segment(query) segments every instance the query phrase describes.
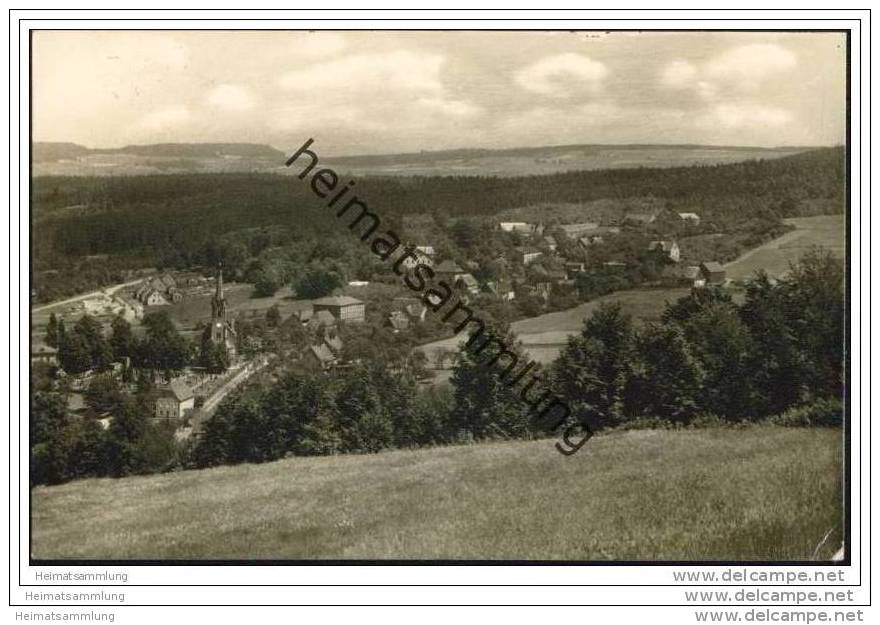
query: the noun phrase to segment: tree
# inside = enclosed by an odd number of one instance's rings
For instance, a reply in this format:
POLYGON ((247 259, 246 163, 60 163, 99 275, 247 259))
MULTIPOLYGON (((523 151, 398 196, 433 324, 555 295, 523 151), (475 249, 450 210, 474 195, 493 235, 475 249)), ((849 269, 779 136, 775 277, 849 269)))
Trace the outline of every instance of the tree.
POLYGON ((135 349, 135 340, 131 326, 122 316, 116 316, 111 323, 111 329, 110 346, 113 359, 119 361, 127 357, 129 358, 133 356, 135 349))
POLYGON ((733 419, 740 419, 752 416, 754 406, 751 371, 748 366, 748 356, 754 348, 751 336, 740 318, 735 305, 721 302, 712 302, 694 313, 680 325, 705 375, 704 382, 699 398, 699 405, 703 410, 733 419))
MULTIPOLYGON (((494 342, 487 344, 485 333, 481 338, 475 339, 471 347, 461 349, 453 367, 451 380, 454 400, 449 424, 457 432, 466 432, 477 439, 498 435, 515 436, 526 434, 531 428, 527 413, 527 406, 515 390, 504 381, 504 369, 510 365, 511 357, 502 355, 499 359, 499 346, 494 342)), ((518 359, 523 353, 508 326, 497 326, 493 333, 518 359)))
POLYGON ((84 394, 85 401, 95 414, 101 414, 114 411, 119 406, 123 399, 123 394, 119 384, 113 376, 107 375, 94 376, 84 394))
POLYGON ((279 273, 274 267, 268 266, 264 266, 257 272, 254 284, 256 297, 269 297, 274 296, 277 291, 283 286, 283 282, 279 273))
POLYGON ((211 328, 207 327, 203 332, 201 340, 199 358, 200 365, 204 367, 209 373, 221 373, 228 368, 230 359, 226 346, 223 344, 217 344, 212 341, 211 336, 211 328))
POLYGON ((62 395, 50 392, 35 392, 32 396, 30 408, 30 446, 48 441, 58 432, 64 428, 68 422, 66 401, 62 395))
POLYGON ((46 345, 54 348, 58 348, 58 322, 55 313, 51 313, 46 327, 45 340, 46 345))
POLYGON ((620 422, 623 415, 623 392, 631 374, 633 333, 631 317, 623 313, 620 304, 601 304, 585 323, 581 334, 570 338, 568 343, 553 366, 552 378, 557 394, 566 401, 575 418, 595 429, 620 422))
POLYGON ((281 322, 281 315, 280 310, 277 304, 273 304, 266 312, 266 321, 269 327, 278 327, 281 322))
POLYGON ((793 266, 787 284, 796 307, 801 312, 794 330, 802 340, 806 358, 811 365, 807 373, 809 387, 815 396, 842 396, 844 383, 844 370, 846 338, 845 333, 845 297, 844 293, 845 277, 843 263, 831 255, 830 251, 820 248, 813 248, 803 256, 797 264, 793 266))
POLYGON ((801 401, 807 391, 810 364, 802 347, 807 337, 800 335, 797 320, 805 311, 792 295, 792 291, 785 283, 775 284, 764 272, 760 273, 746 285, 746 299, 740 310, 740 316, 752 336, 751 348, 747 356, 747 365, 754 394, 753 406, 756 416, 779 414, 789 407, 801 401))
POLYGON ((167 312, 148 313, 142 322, 146 329, 145 337, 138 347, 138 361, 140 366, 156 370, 175 371, 183 369, 189 361, 189 346, 187 341, 177 330, 167 312))
POLYGON ((77 332, 72 332, 66 336, 61 344, 58 355, 60 364, 65 371, 71 374, 76 374, 84 372, 90 369, 92 364, 92 360, 88 344, 81 334, 77 332))
POLYGON ((308 266, 303 274, 294 282, 293 287, 299 297, 309 299, 322 297, 330 294, 337 288, 341 286, 342 280, 339 274, 317 263, 313 263, 308 266))
POLYGON ((655 417, 678 422, 688 422, 697 412, 696 399, 701 388, 702 372, 680 328, 674 325, 650 324, 635 337, 635 361, 632 375, 626 388, 625 397, 626 411, 629 416, 655 417))
POLYGON ((79 335, 85 343, 91 363, 91 367, 97 369, 104 369, 110 364, 112 357, 110 348, 103 334, 103 329, 101 323, 95 318, 88 315, 83 315, 75 324, 72 332, 79 335))

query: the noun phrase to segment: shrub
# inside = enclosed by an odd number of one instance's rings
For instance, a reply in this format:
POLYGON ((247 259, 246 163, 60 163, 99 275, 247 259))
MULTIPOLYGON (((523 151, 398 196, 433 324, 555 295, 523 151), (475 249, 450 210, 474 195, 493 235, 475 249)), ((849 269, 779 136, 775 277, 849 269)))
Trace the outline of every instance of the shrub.
POLYGON ((807 404, 790 408, 780 414, 768 418, 767 422, 777 425, 789 427, 808 427, 812 426, 827 427, 838 427, 842 426, 843 408, 842 400, 836 398, 827 398, 817 400, 807 404))

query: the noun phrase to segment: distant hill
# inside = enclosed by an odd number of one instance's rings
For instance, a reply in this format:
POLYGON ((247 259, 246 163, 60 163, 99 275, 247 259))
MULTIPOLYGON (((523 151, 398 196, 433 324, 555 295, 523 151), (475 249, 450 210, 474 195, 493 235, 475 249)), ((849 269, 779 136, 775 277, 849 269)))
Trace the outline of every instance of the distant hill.
POLYGON ((266 171, 283 165, 285 157, 284 153, 268 145, 244 143, 168 143, 144 145, 129 145, 119 148, 90 148, 72 143, 35 142, 32 146, 33 175, 129 175, 165 173, 202 173, 266 171))
MULTIPOLYGON (((461 149, 395 154, 325 157, 320 146, 315 147, 322 161, 342 173, 360 176, 492 176, 505 177, 562 173, 576 171, 646 167, 651 168, 725 164, 754 159, 773 159, 803 152, 812 148, 798 147, 773 148, 722 146, 632 144, 628 145, 574 145, 527 147, 495 150, 489 149, 461 149)), ((249 172, 290 174, 294 171, 284 166, 285 152, 267 145, 243 143, 171 143, 92 149, 72 143, 38 143, 33 144, 33 175, 93 176, 249 172)), ((291 153, 297 146, 288 146, 291 153)))
POLYGON ((439 176, 450 175, 493 176, 506 177, 562 173, 576 171, 646 167, 650 168, 726 164, 755 159, 770 159, 793 155, 811 149, 802 147, 769 148, 730 146, 664 145, 635 144, 627 145, 602 145, 598 144, 528 147, 497 150, 479 149, 462 149, 381 155, 362 155, 342 157, 328 157, 323 161, 342 172, 357 175, 399 176, 404 175, 439 176))
POLYGON ((50 162, 68 159, 74 159, 89 153, 90 149, 80 145, 72 143, 54 142, 36 142, 32 144, 32 157, 34 162, 50 162))

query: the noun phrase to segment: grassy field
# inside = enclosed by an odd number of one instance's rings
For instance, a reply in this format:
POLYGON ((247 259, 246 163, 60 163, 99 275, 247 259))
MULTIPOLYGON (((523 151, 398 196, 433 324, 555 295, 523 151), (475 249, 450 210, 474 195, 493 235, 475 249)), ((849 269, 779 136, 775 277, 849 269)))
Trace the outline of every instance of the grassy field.
POLYGON ((355 456, 293 458, 262 465, 246 465, 157 476, 81 481, 59 486, 35 488, 32 493, 32 543, 34 558, 171 559, 233 558, 250 559, 403 559, 756 560, 809 559, 828 529, 836 528, 816 557, 827 560, 841 544, 841 431, 757 426, 739 430, 638 431, 597 436, 573 457, 558 455, 551 440, 496 443, 355 456))
MULTIPOLYGON (((583 326, 583 321, 602 303, 618 302, 623 306, 624 310, 638 320, 658 320, 664 309, 667 301, 674 302, 689 293, 689 288, 674 288, 670 289, 638 289, 616 292, 566 310, 544 314, 512 323, 511 327, 525 347, 532 360, 547 364, 556 358, 570 335, 580 332, 583 326)), ((427 354, 431 363, 436 362, 436 356, 439 350, 455 350, 464 339, 460 337, 451 337, 423 345, 418 348, 427 354)), ((438 375, 434 382, 443 382, 448 376, 438 375)))
POLYGON ((789 269, 790 264, 796 262, 813 246, 822 246, 828 249, 838 257, 843 259, 845 252, 845 220, 842 214, 811 217, 786 219, 785 222, 796 227, 796 229, 755 249, 751 250, 725 266, 727 277, 736 280, 750 279, 758 269, 763 269, 769 274, 777 277, 785 274, 789 269))

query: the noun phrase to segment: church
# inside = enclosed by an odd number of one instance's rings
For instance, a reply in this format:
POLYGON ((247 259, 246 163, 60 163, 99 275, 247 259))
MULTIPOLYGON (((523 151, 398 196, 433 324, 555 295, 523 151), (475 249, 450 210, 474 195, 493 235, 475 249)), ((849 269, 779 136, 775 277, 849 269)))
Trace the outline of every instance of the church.
POLYGON ((236 334, 234 324, 234 320, 230 321, 228 317, 226 301, 223 292, 223 282, 222 267, 218 267, 215 293, 211 302, 212 315, 211 324, 211 342, 216 345, 225 345, 230 360, 234 358, 236 350, 235 345, 235 340, 236 334))

